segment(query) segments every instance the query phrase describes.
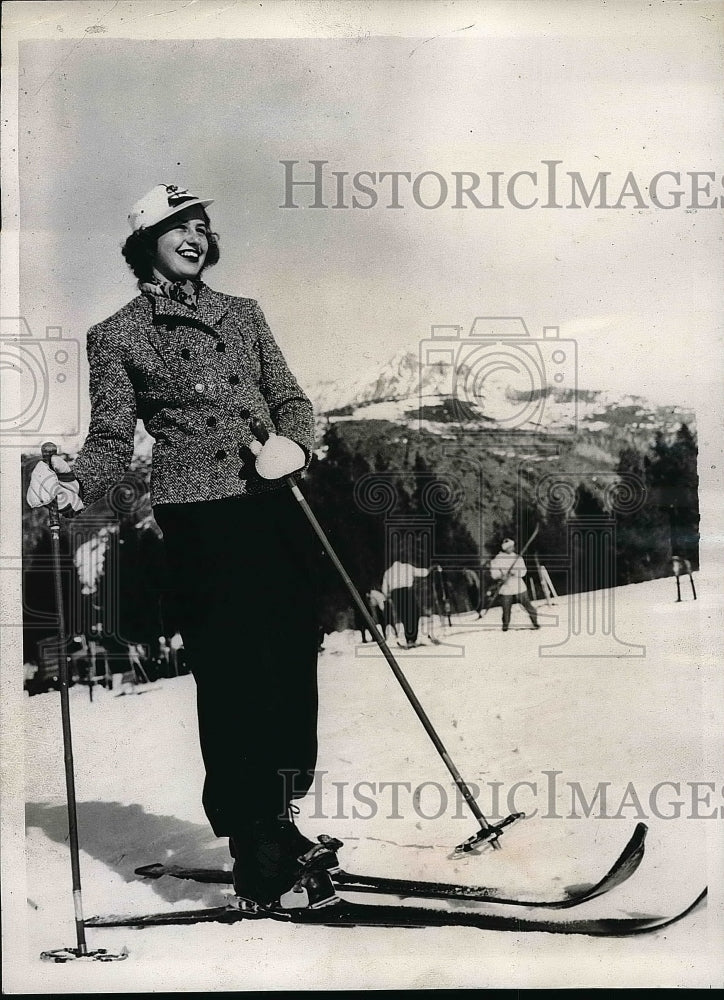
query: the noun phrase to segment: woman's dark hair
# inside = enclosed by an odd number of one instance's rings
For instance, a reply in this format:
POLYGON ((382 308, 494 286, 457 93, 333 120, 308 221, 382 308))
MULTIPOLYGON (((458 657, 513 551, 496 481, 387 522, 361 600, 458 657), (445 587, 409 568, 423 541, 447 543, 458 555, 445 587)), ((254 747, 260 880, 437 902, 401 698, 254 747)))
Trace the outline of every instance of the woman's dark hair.
MULTIPOLYGON (((121 250, 123 257, 139 282, 151 281, 153 277, 153 260, 156 250, 157 239, 163 231, 160 224, 156 226, 139 230, 128 237, 121 250)), ((218 234, 211 230, 211 224, 208 216, 204 210, 203 216, 208 232, 208 251, 202 268, 198 276, 207 268, 215 265, 220 260, 219 241, 218 234)))

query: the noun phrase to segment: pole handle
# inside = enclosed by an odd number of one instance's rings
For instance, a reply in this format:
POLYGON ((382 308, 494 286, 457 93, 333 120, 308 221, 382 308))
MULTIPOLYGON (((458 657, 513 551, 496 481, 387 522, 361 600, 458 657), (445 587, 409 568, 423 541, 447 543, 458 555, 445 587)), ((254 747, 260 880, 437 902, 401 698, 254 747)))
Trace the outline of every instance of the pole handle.
MULTIPOLYGON (((55 443, 50 441, 41 444, 41 459, 50 469, 54 471, 51 459, 58 454, 58 448, 55 443)), ((59 529, 60 521, 60 517, 57 499, 55 499, 48 505, 49 517, 49 521, 51 529, 59 529)))

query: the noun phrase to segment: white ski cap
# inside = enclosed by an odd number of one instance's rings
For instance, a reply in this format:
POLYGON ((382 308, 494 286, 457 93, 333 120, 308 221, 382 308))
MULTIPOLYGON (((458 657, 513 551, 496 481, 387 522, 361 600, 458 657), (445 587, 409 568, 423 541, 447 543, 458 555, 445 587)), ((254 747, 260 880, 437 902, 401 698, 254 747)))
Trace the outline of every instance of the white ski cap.
POLYGON ((178 212, 195 205, 199 205, 205 208, 213 203, 213 200, 204 200, 192 195, 186 190, 175 185, 159 184, 150 191, 134 204, 128 217, 132 232, 136 233, 143 229, 149 228, 170 217, 178 212))

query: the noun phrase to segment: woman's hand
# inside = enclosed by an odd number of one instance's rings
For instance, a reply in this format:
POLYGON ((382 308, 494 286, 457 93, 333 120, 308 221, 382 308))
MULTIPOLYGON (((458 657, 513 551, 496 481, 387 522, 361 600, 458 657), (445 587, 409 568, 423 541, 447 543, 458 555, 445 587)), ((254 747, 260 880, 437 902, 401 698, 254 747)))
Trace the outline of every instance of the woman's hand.
POLYGON ((69 507, 74 511, 82 510, 84 505, 80 498, 80 487, 78 482, 75 478, 68 463, 57 455, 53 455, 51 459, 52 468, 42 461, 38 462, 32 472, 29 486, 26 495, 28 504, 35 508, 48 505, 57 499, 59 511, 69 507))
POLYGON ((294 441, 284 436, 270 433, 268 439, 263 445, 255 439, 250 443, 249 448, 256 457, 256 470, 261 477, 268 480, 281 478, 303 468, 307 459, 302 448, 294 441))

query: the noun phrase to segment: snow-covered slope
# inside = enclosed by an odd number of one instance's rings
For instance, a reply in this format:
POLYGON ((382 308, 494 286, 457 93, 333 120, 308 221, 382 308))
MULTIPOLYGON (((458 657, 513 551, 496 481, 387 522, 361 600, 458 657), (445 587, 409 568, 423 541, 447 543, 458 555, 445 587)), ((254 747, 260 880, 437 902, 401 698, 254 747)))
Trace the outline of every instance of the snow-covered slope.
MULTIPOLYGON (((521 808, 533 816, 506 833, 504 850, 452 860, 449 850, 476 827, 464 806, 456 802, 447 773, 381 656, 357 645, 351 632, 329 635, 320 663, 321 698, 319 784, 302 803, 301 828, 313 835, 326 831, 345 840, 342 862, 350 870, 465 881, 532 893, 597 879, 619 852, 639 817, 650 825, 647 855, 639 872, 623 888, 585 906, 586 916, 670 912, 694 896, 706 881, 707 840, 715 824, 692 818, 689 782, 715 780, 707 769, 702 714, 705 679, 714 667, 703 647, 717 581, 698 576, 699 601, 677 604, 671 578, 616 590, 616 633, 623 642, 646 645, 644 658, 546 658, 539 647, 563 642, 568 634, 568 604, 542 609, 544 629, 530 632, 524 612, 514 608, 514 630, 501 634, 497 609, 482 629, 463 615, 441 634, 444 644, 400 653, 400 662, 465 778, 479 786, 483 812, 521 808), (576 783, 589 801, 600 783, 607 783, 609 819, 571 807, 576 783), (680 782, 680 795, 668 787, 659 794, 660 815, 674 814, 673 799, 686 801, 677 819, 652 814, 650 791, 661 781, 680 782), (553 800, 547 774, 559 772, 553 800), (396 810, 389 782, 399 783, 396 810)), ((459 987, 712 985, 721 942, 710 934, 711 909, 650 937, 622 940, 507 934, 466 929, 412 930, 302 928, 269 923, 88 931, 91 946, 131 950, 127 961, 111 964, 46 965, 38 960, 40 950, 74 944, 58 695, 51 693, 25 699, 27 830, 27 880, 19 895, 5 898, 4 932, 15 932, 5 979, 7 992, 117 992, 459 987)), ((126 696, 78 687, 71 689, 85 913, 136 912, 214 905, 224 900, 222 887, 169 880, 143 884, 132 875, 136 866, 156 860, 201 865, 230 865, 226 844, 212 836, 200 804, 203 770, 196 740, 194 683, 189 676, 157 682, 126 696)), ((13 873, 22 882, 22 853, 13 873)))

